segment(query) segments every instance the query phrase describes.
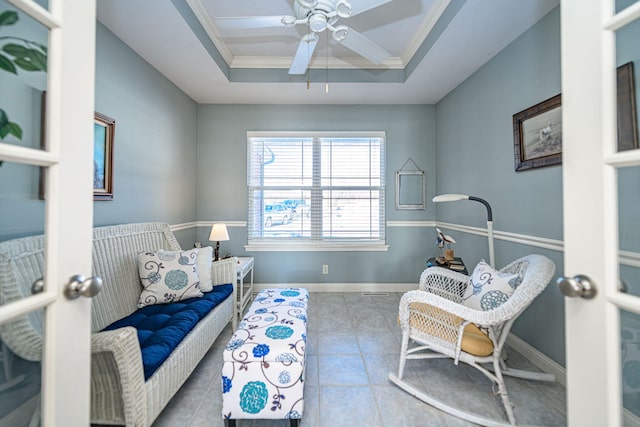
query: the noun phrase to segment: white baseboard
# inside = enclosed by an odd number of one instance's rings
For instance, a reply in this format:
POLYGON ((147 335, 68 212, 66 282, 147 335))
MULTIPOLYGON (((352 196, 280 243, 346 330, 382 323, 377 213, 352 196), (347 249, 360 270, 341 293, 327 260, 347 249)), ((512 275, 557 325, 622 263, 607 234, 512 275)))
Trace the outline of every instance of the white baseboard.
POLYGON ((279 288, 296 287, 305 288, 310 292, 401 292, 403 293, 408 291, 417 289, 417 283, 285 283, 256 283, 253 290, 260 290, 272 288, 279 288))
POLYGON ((566 387, 566 372, 565 368, 542 353, 512 333, 511 332, 507 338, 507 344, 530 361, 535 366, 543 371, 543 372, 555 375, 557 382, 566 387))

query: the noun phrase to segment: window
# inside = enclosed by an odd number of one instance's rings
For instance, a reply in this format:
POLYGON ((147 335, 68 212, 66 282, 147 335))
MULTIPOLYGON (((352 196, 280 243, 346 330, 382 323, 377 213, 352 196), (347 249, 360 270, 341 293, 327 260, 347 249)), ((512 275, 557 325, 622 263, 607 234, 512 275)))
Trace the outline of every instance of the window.
POLYGON ((328 250, 332 249, 385 250, 385 225, 384 132, 248 132, 248 211, 249 249, 259 249, 266 244, 272 250, 282 247, 289 251, 292 247, 302 250, 328 250))

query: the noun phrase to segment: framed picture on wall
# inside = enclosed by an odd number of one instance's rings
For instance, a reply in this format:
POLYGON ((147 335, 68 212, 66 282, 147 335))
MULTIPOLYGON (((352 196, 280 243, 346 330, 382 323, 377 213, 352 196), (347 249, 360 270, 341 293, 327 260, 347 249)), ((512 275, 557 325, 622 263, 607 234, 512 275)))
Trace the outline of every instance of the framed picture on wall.
POLYGON ((638 133, 636 117, 634 66, 632 61, 622 65, 617 68, 617 114, 618 144, 618 151, 634 150, 638 148, 638 133))
MULTIPOLYGON (((93 162, 94 164, 93 182, 94 196, 94 200, 113 200, 113 156, 115 125, 115 119, 95 111, 94 116, 93 162)), ((46 150, 46 91, 42 93, 41 102, 41 148, 46 150)), ((45 200, 45 168, 41 167, 39 181, 39 199, 45 200)))
POLYGON ((94 123, 94 142, 93 146, 94 158, 94 171, 93 178, 94 200, 113 200, 113 151, 114 143, 115 123, 114 119, 101 113, 95 112, 94 123))
POLYGON ((559 94, 513 115, 514 151, 515 170, 519 171, 558 164, 562 162, 562 124, 561 95, 559 94))

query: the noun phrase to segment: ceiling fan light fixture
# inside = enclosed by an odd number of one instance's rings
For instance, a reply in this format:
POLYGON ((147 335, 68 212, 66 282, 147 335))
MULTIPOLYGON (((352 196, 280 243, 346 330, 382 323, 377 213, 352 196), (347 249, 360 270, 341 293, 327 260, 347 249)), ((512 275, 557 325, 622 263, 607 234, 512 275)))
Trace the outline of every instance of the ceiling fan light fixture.
POLYGON ((332 29, 333 31, 333 38, 338 42, 340 42, 346 38, 348 34, 349 29, 347 26, 343 25, 339 25, 332 29))
POLYGON ((344 0, 338 0, 335 7, 337 15, 342 18, 347 18, 351 16, 353 11, 352 12, 352 7, 350 3, 348 1, 344 0))
POLYGON ((327 27, 327 17, 323 14, 317 13, 309 16, 309 26, 312 31, 317 33, 324 31, 327 27))

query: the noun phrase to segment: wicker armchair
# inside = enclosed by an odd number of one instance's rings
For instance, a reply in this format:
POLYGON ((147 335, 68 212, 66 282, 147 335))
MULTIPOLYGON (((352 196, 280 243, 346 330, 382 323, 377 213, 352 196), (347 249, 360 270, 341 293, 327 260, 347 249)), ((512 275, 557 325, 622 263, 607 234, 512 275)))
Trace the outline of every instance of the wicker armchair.
POLYGON ((515 418, 502 375, 508 375, 527 379, 553 381, 553 375, 522 371, 507 368, 503 360, 503 348, 513 322, 545 288, 553 276, 555 267, 551 260, 541 255, 529 255, 507 265, 499 272, 519 274, 522 280, 507 301, 492 310, 482 311, 469 308, 461 304, 469 278, 465 275, 439 267, 428 268, 422 273, 418 290, 408 292, 400 299, 399 320, 403 333, 398 375, 389 374, 390 380, 411 394, 429 404, 453 415, 481 425, 491 426, 507 424, 502 421, 493 420, 448 405, 428 395, 402 380, 406 359, 452 358, 456 365, 461 361, 479 370, 495 384, 504 406, 509 423, 515 425, 515 418), (410 339, 419 345, 409 349, 410 339))

